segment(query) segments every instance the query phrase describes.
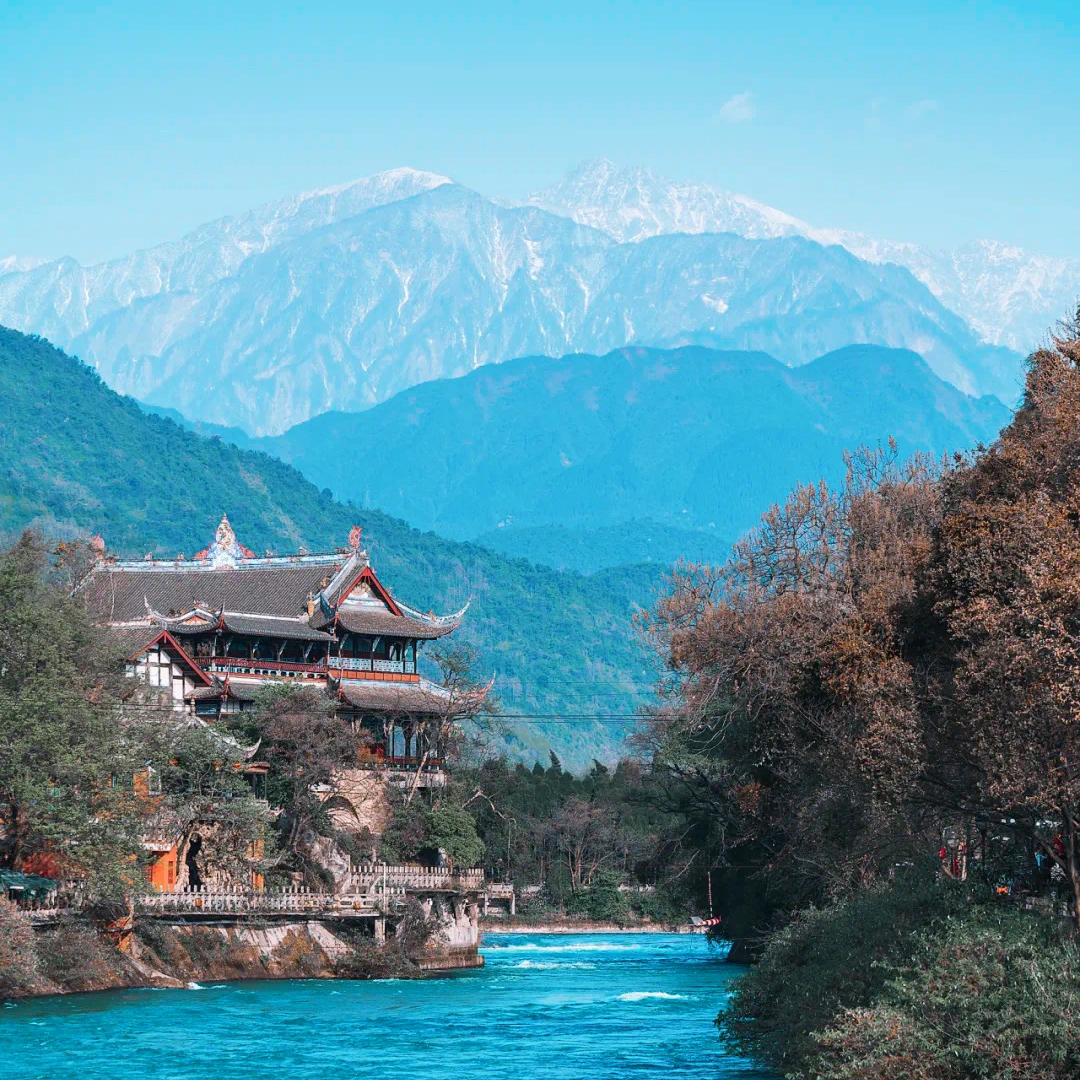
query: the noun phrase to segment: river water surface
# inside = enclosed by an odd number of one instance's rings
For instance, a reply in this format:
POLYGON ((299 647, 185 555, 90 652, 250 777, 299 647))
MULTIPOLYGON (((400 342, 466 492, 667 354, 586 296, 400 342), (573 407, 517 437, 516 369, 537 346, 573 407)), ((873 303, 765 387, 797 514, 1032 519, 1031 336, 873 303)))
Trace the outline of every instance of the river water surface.
POLYGON ((742 1060, 726 1055, 711 1023, 743 969, 720 962, 722 956, 698 935, 521 935, 488 933, 483 944, 486 968, 423 981, 346 982, 321 980, 237 983, 199 988, 120 991, 21 1002, 0 1012, 0 1076, 7 1080, 270 1080, 354 1080, 620 1080, 675 1076, 682 1080, 767 1077, 742 1060))

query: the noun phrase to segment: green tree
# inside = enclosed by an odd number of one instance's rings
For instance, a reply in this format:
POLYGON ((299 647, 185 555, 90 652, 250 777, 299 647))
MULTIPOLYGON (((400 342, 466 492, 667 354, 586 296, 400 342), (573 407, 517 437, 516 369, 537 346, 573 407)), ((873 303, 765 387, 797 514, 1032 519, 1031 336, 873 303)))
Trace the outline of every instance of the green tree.
POLYGON ((41 536, 27 532, 0 557, 0 866, 20 870, 31 855, 47 853, 61 866, 87 878, 92 892, 115 894, 130 890, 148 808, 135 790, 133 776, 145 766, 156 726, 170 715, 150 702, 136 701, 109 639, 95 626, 91 613, 67 585, 65 564, 52 558, 41 536))
POLYGON ((319 860, 313 857, 312 846, 318 836, 330 837, 334 831, 325 806, 337 791, 342 769, 355 764, 360 743, 357 736, 337 715, 334 701, 314 688, 293 684, 264 687, 259 693, 254 713, 239 716, 232 728, 239 741, 258 741, 260 759, 268 763, 267 793, 270 804, 281 809, 278 825, 279 844, 276 859, 280 867, 303 874, 317 884, 321 872, 319 860))

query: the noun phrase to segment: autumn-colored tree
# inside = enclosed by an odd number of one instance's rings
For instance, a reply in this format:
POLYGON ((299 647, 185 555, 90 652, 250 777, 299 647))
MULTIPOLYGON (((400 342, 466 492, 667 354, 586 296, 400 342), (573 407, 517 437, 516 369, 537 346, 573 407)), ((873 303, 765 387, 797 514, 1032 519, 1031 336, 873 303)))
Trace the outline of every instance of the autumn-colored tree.
POLYGON ((933 795, 939 801, 988 818, 994 829, 1032 844, 1064 872, 1072 890, 1077 922, 1080 927, 1080 319, 1064 323, 1050 345, 1031 356, 1022 406, 996 443, 969 465, 954 471, 943 483, 943 512, 937 544, 936 607, 947 627, 952 655, 943 673, 935 717, 943 736, 941 758, 932 771, 933 795))
POLYGON ((696 805, 711 823, 708 862, 737 863, 784 883, 783 903, 794 905, 861 886, 911 852, 919 821, 906 802, 925 761, 920 711, 927 669, 912 627, 923 625, 925 605, 917 582, 930 553, 939 511, 936 464, 919 458, 900 466, 893 446, 851 456, 844 488, 836 493, 822 485, 798 487, 785 505, 771 508, 722 570, 684 566, 648 624, 669 659, 671 699, 651 724, 652 751, 685 804, 696 805))

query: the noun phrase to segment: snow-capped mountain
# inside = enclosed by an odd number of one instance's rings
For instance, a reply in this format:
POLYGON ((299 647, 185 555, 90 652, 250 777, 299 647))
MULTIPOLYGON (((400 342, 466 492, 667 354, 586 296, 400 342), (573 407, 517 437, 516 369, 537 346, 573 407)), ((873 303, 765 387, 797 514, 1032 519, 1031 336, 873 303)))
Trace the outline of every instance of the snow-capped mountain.
POLYGON ((0 276, 7 274, 24 272, 44 263, 49 260, 40 257, 9 255, 0 258, 0 276))
POLYGON ((808 224, 745 196, 700 183, 669 181, 642 167, 623 167, 603 159, 583 163, 556 185, 529 195, 525 202, 601 230, 622 242, 633 242, 668 233, 730 232, 753 240, 796 235, 805 236, 825 244, 836 241, 824 230, 820 235, 808 224))
POLYGON ((23 268, 28 272, 0 277, 0 323, 45 336, 60 346, 67 346, 99 320, 141 300, 161 294, 186 294, 202 290, 231 275, 245 260, 276 245, 377 206, 403 199, 450 182, 447 177, 403 167, 338 186, 311 191, 266 204, 250 211, 204 224, 178 241, 168 243, 87 268, 68 257, 23 268))
POLYGON ((991 392, 1012 401, 1019 387, 1019 357, 986 345, 907 270, 805 237, 801 223, 746 199, 674 192, 646 174, 620 186, 610 169, 576 188, 603 229, 575 221, 585 213, 560 202, 561 214, 535 205, 501 206, 438 175, 401 169, 335 188, 312 192, 205 225, 176 242, 88 268, 66 258, 0 277, 0 323, 46 336, 96 367, 109 386, 154 404, 172 407, 191 417, 273 434, 328 409, 363 409, 421 381, 462 374, 481 365, 533 354, 599 353, 626 345, 699 343, 722 348, 756 348, 794 365, 844 345, 871 342, 920 352, 938 375, 970 394, 991 392), (621 227, 599 213, 608 190, 612 215, 621 205, 621 227))
POLYGON ((1027 352, 1043 340, 1048 329, 1074 307, 1080 294, 1080 258, 1059 258, 1032 254, 1013 246, 989 240, 976 241, 952 252, 935 250, 908 243, 878 240, 858 232, 814 226, 747 197, 706 184, 670 181, 644 168, 621 167, 603 159, 582 164, 558 184, 530 195, 526 202, 602 230, 619 240, 635 241, 666 233, 733 232, 751 239, 801 235, 824 245, 839 244, 867 262, 894 262, 911 270, 944 304, 967 320, 984 341, 1027 352))
POLYGON ((328 409, 361 409, 421 381, 462 374, 484 364, 526 355, 602 351, 632 343, 696 340, 705 334, 710 344, 763 349, 796 364, 846 343, 869 342, 915 348, 943 376, 969 393, 1000 385, 995 352, 981 349, 964 322, 941 306, 908 272, 894 266, 868 264, 837 247, 825 248, 799 237, 753 241, 729 234, 667 235, 621 245, 604 233, 533 207, 507 209, 457 185, 443 185, 417 196, 381 206, 251 255, 231 274, 198 291, 161 293, 107 314, 73 340, 74 351, 95 365, 109 384, 150 402, 175 407, 191 417, 241 425, 256 433, 276 432, 328 409))

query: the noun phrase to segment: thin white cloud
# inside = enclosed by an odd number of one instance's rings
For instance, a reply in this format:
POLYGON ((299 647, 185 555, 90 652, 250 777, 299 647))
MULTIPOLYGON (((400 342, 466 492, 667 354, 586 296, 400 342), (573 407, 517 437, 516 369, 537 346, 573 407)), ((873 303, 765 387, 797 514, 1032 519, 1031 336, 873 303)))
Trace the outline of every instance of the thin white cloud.
POLYGON ((727 100, 719 110, 718 117, 721 122, 728 124, 738 124, 752 120, 756 115, 756 108, 751 91, 736 94, 727 100))
POLYGON ((904 111, 905 118, 910 122, 914 122, 934 112, 938 109, 938 104, 935 100, 929 99, 922 99, 907 106, 904 111))
POLYGON ((881 130, 882 126, 882 117, 879 99, 874 99, 869 102, 864 119, 864 126, 869 131, 876 132, 881 130))

